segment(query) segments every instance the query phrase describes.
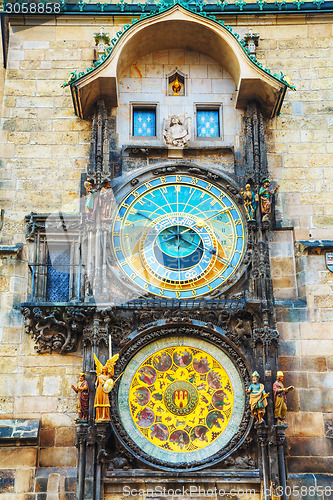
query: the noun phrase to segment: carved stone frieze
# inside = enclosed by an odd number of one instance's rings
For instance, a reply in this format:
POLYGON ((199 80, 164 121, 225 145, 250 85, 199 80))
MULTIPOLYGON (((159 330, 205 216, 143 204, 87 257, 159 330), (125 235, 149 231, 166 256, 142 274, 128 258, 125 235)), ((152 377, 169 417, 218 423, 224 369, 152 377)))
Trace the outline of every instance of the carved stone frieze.
POLYGON ((253 469, 255 466, 255 462, 252 456, 248 455, 243 455, 245 456, 239 456, 235 458, 233 457, 229 457, 225 460, 223 462, 223 468, 242 469, 253 469))
POLYGON ((152 171, 153 175, 161 175, 163 174, 176 172, 179 169, 175 166, 165 166, 167 167, 163 167, 155 169, 152 171))
POLYGON ((134 468, 134 463, 135 459, 133 455, 128 451, 118 439, 115 444, 115 449, 112 450, 112 458, 108 461, 106 475, 108 471, 118 470, 116 469, 122 469, 126 470, 134 468))
POLYGON ((131 148, 127 148, 126 151, 130 154, 136 155, 140 154, 146 156, 148 156, 150 152, 150 149, 148 148, 133 147, 131 148))
POLYGON ((25 322, 25 330, 35 342, 35 348, 38 353, 52 352, 67 353, 76 349, 78 340, 82 333, 87 322, 92 316, 94 311, 94 307, 74 307, 70 306, 56 307, 36 307, 32 305, 23 304, 22 308, 22 312, 25 322))
POLYGON ((66 353, 76 349, 78 340, 82 338, 83 345, 108 345, 110 335, 115 346, 121 349, 129 342, 133 331, 141 332, 146 329, 148 325, 156 325, 162 322, 166 324, 188 326, 199 322, 213 330, 217 327, 226 331, 226 335, 238 346, 247 346, 248 341, 252 336, 253 319, 251 314, 244 310, 245 302, 240 301, 237 305, 230 309, 209 308, 201 309, 163 308, 159 307, 143 308, 128 310, 120 308, 107 308, 99 311, 93 306, 39 306, 31 304, 23 304, 22 313, 25 319, 25 331, 35 340, 37 353, 54 352, 66 353))
POLYGON ((135 310, 132 314, 125 316, 117 313, 116 309, 112 308, 108 308, 101 311, 101 317, 102 321, 105 326, 108 335, 111 335, 113 341, 117 346, 121 347, 126 342, 126 338, 135 328, 135 310))
POLYGON ((272 345, 272 343, 278 344, 279 340, 279 334, 278 330, 270 328, 255 328, 253 331, 253 345, 255 346, 259 343, 263 344, 264 345, 272 345))

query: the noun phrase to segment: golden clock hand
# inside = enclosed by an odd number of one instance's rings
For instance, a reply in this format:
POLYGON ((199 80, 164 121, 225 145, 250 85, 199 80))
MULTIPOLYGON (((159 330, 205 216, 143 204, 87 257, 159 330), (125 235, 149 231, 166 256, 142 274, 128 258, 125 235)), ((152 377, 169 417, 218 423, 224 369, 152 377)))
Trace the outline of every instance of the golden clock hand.
POLYGON ((206 221, 216 217, 217 216, 223 213, 225 213, 231 210, 232 208, 233 207, 228 207, 224 209, 211 216, 204 219, 202 218, 203 219, 198 219, 197 223, 198 222, 200 221, 206 222, 206 221))
POLYGON ((193 228, 191 227, 182 232, 180 232, 180 236, 181 235, 189 231, 193 230, 193 228))

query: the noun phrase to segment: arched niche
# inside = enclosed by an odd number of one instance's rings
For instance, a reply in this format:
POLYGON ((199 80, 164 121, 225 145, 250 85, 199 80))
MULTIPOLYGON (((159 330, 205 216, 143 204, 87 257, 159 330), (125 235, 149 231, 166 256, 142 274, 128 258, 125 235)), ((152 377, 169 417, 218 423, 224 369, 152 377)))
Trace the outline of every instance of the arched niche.
POLYGON ((89 117, 97 100, 102 98, 111 106, 118 107, 118 79, 132 62, 139 59, 154 50, 164 50, 170 48, 189 48, 195 51, 208 55, 216 60, 230 75, 234 82, 237 89, 236 107, 240 109, 245 108, 248 102, 255 100, 259 102, 263 111, 267 116, 272 117, 277 113, 280 108, 287 86, 258 67, 251 61, 235 37, 224 27, 212 20, 186 10, 178 5, 156 16, 144 19, 136 23, 122 35, 107 60, 93 71, 71 83, 75 108, 78 115, 83 118, 89 117))
POLYGON ((234 147, 235 136, 241 136, 243 125, 244 110, 235 109, 235 102, 237 90, 231 77, 224 68, 209 56, 189 49, 169 49, 154 51, 133 62, 118 79, 117 135, 119 140, 119 144, 137 144, 156 147, 163 144, 163 120, 173 115, 191 119, 191 138, 187 146, 189 148, 206 146, 211 147, 234 147), (146 137, 132 135, 133 119, 132 110, 141 106, 147 109, 151 107, 156 111, 156 136, 146 137), (208 136, 203 139, 197 136, 197 112, 204 109, 217 113, 219 132, 217 136, 208 136), (186 92, 177 96, 169 92, 169 77, 176 73, 184 76, 186 92))

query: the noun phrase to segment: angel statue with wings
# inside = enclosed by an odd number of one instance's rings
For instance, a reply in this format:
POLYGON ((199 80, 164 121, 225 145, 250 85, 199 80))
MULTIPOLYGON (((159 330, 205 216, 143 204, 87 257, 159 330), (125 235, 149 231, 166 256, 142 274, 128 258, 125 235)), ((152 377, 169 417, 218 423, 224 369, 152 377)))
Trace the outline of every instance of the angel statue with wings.
POLYGON ((96 366, 97 377, 95 385, 96 385, 96 390, 94 404, 95 410, 96 408, 95 422, 105 422, 110 421, 110 415, 109 411, 110 405, 108 393, 111 391, 115 383, 112 378, 114 374, 114 366, 119 357, 119 354, 114 355, 113 357, 106 362, 105 367, 99 360, 94 353, 94 358, 96 366))
POLYGON ((164 119, 163 124, 163 138, 165 145, 166 145, 172 148, 184 148, 187 143, 190 139, 191 133, 191 118, 188 118, 183 121, 178 115, 174 115, 169 119, 164 119))

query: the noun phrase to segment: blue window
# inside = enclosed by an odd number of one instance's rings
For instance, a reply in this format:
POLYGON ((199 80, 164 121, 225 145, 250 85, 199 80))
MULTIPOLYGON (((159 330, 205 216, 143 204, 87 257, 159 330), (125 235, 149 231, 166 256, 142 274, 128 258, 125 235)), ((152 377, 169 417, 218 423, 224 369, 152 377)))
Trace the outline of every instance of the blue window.
POLYGON ((156 136, 156 107, 133 107, 133 136, 137 136, 150 137, 156 136))
POLYGON ((197 109, 197 137, 205 137, 209 138, 214 137, 220 137, 220 114, 219 109, 197 109))
POLYGON ((69 249, 67 250, 52 248, 52 250, 48 256, 47 277, 46 296, 47 302, 67 302, 69 299, 69 289, 70 267, 70 253, 69 249))

